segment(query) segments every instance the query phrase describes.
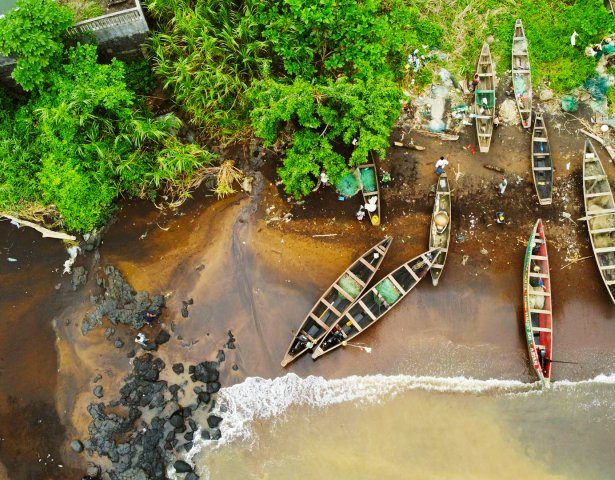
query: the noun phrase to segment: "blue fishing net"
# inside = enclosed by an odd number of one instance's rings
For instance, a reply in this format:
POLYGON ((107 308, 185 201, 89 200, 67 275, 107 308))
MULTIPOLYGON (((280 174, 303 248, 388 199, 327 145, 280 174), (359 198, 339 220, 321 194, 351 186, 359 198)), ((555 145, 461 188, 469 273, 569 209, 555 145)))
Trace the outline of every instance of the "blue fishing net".
POLYGON ((374 169, 370 168, 360 169, 361 180, 363 187, 363 191, 368 193, 376 191, 376 182, 375 173, 374 169))

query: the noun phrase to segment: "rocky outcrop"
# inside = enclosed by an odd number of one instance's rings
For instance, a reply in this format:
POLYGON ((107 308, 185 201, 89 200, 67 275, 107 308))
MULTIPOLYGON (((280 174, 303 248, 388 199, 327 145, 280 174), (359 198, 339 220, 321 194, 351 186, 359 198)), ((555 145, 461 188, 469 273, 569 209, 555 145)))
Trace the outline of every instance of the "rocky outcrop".
POLYGON ((129 325, 139 329, 145 324, 144 313, 149 310, 159 315, 164 305, 164 296, 156 295, 151 298, 147 292, 135 292, 131 286, 123 277, 119 271, 110 265, 104 271, 106 279, 98 277, 97 283, 104 291, 104 295, 93 296, 92 301, 96 306, 95 310, 85 316, 82 326, 82 331, 85 335, 94 327, 102 324, 103 317, 108 318, 111 323, 129 325))

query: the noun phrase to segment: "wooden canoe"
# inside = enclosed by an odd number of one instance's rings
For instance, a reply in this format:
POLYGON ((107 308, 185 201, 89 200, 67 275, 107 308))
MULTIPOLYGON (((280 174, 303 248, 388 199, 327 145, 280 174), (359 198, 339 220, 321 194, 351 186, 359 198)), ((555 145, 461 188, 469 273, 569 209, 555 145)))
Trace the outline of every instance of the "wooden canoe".
POLYGON ((380 225, 381 219, 381 205, 377 169, 372 156, 372 162, 364 164, 358 166, 359 176, 361 180, 363 198, 366 205, 370 202, 374 202, 375 197, 376 209, 374 212, 366 212, 368 218, 373 225, 376 226, 380 225), (366 188, 366 184, 370 187, 374 188, 366 188))
POLYGON ((609 182, 599 158, 592 143, 586 139, 584 150, 583 175, 583 190, 587 225, 594 255, 602 278, 612 300, 615 304, 615 203, 609 182))
POLYGON ((439 178, 436 187, 436 193, 431 223, 429 242, 429 250, 440 248, 440 252, 435 259, 430 270, 433 285, 437 286, 440 277, 442 273, 447 256, 451 233, 451 199, 449 183, 446 173, 442 173, 439 178))
POLYGON ((337 319, 341 317, 345 312, 364 291, 383 261, 392 242, 392 237, 387 237, 372 247, 363 254, 344 271, 327 290, 317 302, 306 317, 294 336, 281 363, 283 367, 296 359, 308 350, 314 348, 337 319))
POLYGON ((339 318, 326 334, 311 357, 315 359, 341 346, 345 346, 350 341, 381 319, 409 293, 428 272, 439 250, 425 252, 405 263, 388 275, 360 297, 343 316, 339 318))
POLYGON ((552 201, 553 175, 553 170, 551 154, 547 131, 542 112, 537 112, 535 116, 532 138, 532 147, 531 154, 533 178, 539 202, 542 205, 550 205, 552 201))
POLYGON ((495 72, 488 43, 484 43, 478 60, 476 73, 479 75, 479 83, 475 91, 475 120, 478 144, 480 152, 485 153, 489 151, 491 141, 493 132, 493 123, 495 112, 495 72))
POLYGON ((522 21, 518 19, 515 24, 512 46, 512 80, 516 103, 521 119, 522 124, 524 128, 530 128, 531 124, 532 110, 532 96, 531 73, 528 49, 528 42, 524 32, 522 21))
POLYGON ((526 339, 531 362, 539 378, 545 386, 549 386, 551 377, 552 341, 552 306, 551 287, 546 240, 544 229, 541 219, 538 219, 535 225, 529 240, 524 261, 523 280, 524 315, 526 339))

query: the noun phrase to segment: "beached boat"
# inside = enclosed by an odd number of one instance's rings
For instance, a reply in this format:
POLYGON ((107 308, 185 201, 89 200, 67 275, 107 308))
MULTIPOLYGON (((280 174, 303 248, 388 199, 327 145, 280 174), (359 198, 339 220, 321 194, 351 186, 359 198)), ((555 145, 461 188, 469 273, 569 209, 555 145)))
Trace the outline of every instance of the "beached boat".
POLYGON ((532 140, 532 147, 531 154, 533 178, 539 202, 542 205, 550 205, 552 201, 553 175, 553 170, 551 154, 547 131, 542 112, 537 112, 535 116, 532 140))
POLYGON ((350 341, 381 319, 409 293, 427 273, 431 267, 434 258, 440 250, 436 249, 422 254, 405 263, 388 275, 360 297, 350 308, 346 313, 339 318, 326 334, 311 357, 315 359, 341 346, 345 346, 350 341))
POLYGON ((552 343, 552 304, 550 274, 545 233, 542 222, 539 218, 535 225, 529 240, 524 261, 523 281, 524 314, 526 338, 531 362, 539 378, 545 386, 549 386, 551 375, 552 343))
POLYGON ((518 19, 515 24, 512 46, 512 80, 516 103, 521 119, 524 128, 530 128, 531 124, 532 108, 532 92, 530 64, 528 50, 528 42, 524 32, 522 21, 518 19))
POLYGON ((478 60, 476 73, 478 77, 479 82, 475 90, 475 120, 478 143, 480 152, 485 153, 489 151, 491 141, 493 132, 493 124, 495 112, 495 72, 488 43, 484 43, 478 60))
POLYGON ((615 203, 608 179, 591 141, 586 140, 584 150, 583 175, 583 190, 587 225, 594 255, 602 278, 612 300, 615 304, 615 203))
POLYGON ((367 209, 367 205, 373 205, 375 208, 371 213, 368 209, 367 214, 372 225, 376 226, 380 225, 381 218, 380 207, 380 196, 377 172, 377 169, 372 156, 372 162, 360 165, 357 167, 359 172, 362 188, 362 192, 365 204, 367 209))
POLYGON ((383 261, 392 242, 392 237, 387 237, 372 247, 363 254, 342 273, 316 303, 302 323, 290 344, 281 365, 285 366, 300 356, 308 350, 314 348, 336 320, 341 317, 354 302, 364 291, 383 261))
POLYGON ((442 273, 447 256, 451 232, 451 199, 449 183, 446 173, 442 173, 437 182, 435 199, 430 231, 429 244, 429 250, 440 248, 440 252, 435 259, 430 270, 433 285, 436 286, 442 273))

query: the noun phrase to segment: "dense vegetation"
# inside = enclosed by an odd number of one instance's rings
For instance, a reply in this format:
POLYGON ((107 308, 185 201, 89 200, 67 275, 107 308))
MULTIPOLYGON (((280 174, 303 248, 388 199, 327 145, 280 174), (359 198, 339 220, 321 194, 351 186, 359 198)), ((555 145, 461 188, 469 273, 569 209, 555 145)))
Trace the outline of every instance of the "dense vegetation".
POLYGON ((71 230, 88 231, 104 222, 112 211, 113 201, 120 195, 153 195, 156 187, 172 185, 184 195, 195 173, 211 162, 214 156, 195 145, 184 145, 174 136, 182 123, 172 115, 156 118, 140 107, 135 94, 126 84, 124 64, 116 60, 106 65, 98 63, 95 45, 81 45, 65 48, 60 39, 66 28, 66 11, 51 0, 27 0, 18 3, 19 9, 11 12, 0 23, 0 51, 20 55, 14 77, 17 82, 32 93, 19 101, 4 92, 0 96, 0 211, 26 216, 57 211, 63 224, 71 230), (22 41, 6 32, 18 26, 22 41), (45 24, 44 34, 38 29, 45 24))

